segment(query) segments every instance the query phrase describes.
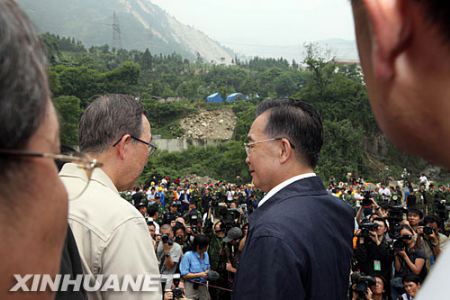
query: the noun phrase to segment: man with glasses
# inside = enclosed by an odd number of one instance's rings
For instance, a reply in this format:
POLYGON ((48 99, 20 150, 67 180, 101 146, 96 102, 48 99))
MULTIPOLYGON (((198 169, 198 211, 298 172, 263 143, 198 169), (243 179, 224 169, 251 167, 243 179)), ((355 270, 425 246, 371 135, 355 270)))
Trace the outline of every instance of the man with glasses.
POLYGON ((246 161, 255 186, 268 194, 259 202, 257 209, 249 217, 250 228, 235 280, 233 295, 234 299, 346 299, 352 252, 352 242, 354 222, 353 212, 350 206, 328 193, 319 178, 313 171, 318 161, 320 151, 323 141, 322 121, 320 116, 307 102, 287 100, 266 100, 257 107, 257 116, 251 127, 248 136, 249 141, 245 146, 247 153, 246 161))
MULTIPOLYGON (((30 21, 13 0, 0 0, 0 179, 0 242, 0 299, 19 299, 36 297, 35 293, 8 292, 16 283, 12 274, 24 275, 29 274, 50 274, 53 278, 60 268, 63 245, 67 230, 67 194, 60 179, 53 159, 57 157, 62 158, 58 153, 60 148, 58 122, 51 99, 46 72, 46 61, 43 48, 30 21), (23 214, 24 205, 32 214, 23 214)), ((54 292, 39 292, 39 299, 54 299, 54 292)))
MULTIPOLYGON (((132 189, 148 160, 149 155, 157 148, 151 143, 152 138, 150 124, 141 105, 134 97, 123 95, 104 95, 92 102, 86 109, 80 121, 79 138, 80 150, 91 158, 102 162, 102 167, 94 170, 91 175, 72 164, 65 164, 60 173, 69 193, 69 223, 73 231, 79 250, 83 266, 84 272, 90 275, 130 275, 135 276, 148 274, 159 277, 158 265, 152 241, 144 218, 130 203, 120 197, 119 192, 132 189), (83 190, 81 195, 72 198, 81 190, 83 190)), ((89 293, 89 299, 161 299, 161 288, 159 283, 155 281, 156 292, 123 292, 113 291, 89 293)))

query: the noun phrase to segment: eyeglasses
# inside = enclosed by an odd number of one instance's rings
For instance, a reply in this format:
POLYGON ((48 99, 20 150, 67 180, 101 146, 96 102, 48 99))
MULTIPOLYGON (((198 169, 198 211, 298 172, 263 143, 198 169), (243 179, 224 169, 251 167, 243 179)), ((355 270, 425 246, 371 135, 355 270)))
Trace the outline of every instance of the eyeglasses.
MULTIPOLYGON (((149 155, 151 155, 157 150, 157 146, 154 144, 150 142, 147 142, 132 135, 129 136, 134 140, 135 140, 144 144, 148 147, 148 151, 149 155)), ((118 140, 118 141, 113 144, 113 148, 114 147, 119 143, 123 136, 118 140)))
MULTIPOLYGON (((279 138, 274 138, 258 141, 248 143, 244 143, 244 147, 247 155, 249 155, 251 150, 256 144, 265 142, 274 141, 282 140, 284 138, 282 137, 277 137, 279 138)), ((289 145, 290 143, 291 148, 295 149, 295 147, 288 139, 289 145)))
MULTIPOLYGON (((72 187, 71 185, 69 189, 69 199, 72 200, 78 198, 86 190, 88 186, 93 173, 94 169, 102 166, 102 164, 95 159, 91 159, 86 155, 82 153, 76 151, 72 149, 68 147, 61 147, 67 149, 71 149, 65 154, 59 154, 39 152, 24 150, 0 149, 0 155, 5 156, 28 157, 53 159, 55 161, 56 165, 61 167, 65 163, 73 163, 77 167, 85 172, 87 180, 83 180, 82 183, 79 182, 72 187)), ((61 175, 61 179, 63 179, 61 175)))

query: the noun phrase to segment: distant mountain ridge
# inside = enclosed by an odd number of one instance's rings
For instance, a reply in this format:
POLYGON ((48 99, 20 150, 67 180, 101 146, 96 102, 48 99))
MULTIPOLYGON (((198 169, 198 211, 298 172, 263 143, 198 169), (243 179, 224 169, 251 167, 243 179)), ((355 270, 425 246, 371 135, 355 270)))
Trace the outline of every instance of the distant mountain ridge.
POLYGON ((221 45, 202 32, 179 22, 149 0, 17 0, 41 32, 48 32, 63 36, 74 37, 82 42, 87 46, 107 44, 118 48, 143 50, 147 48, 154 54, 169 54, 175 52, 189 59, 196 59, 200 57, 207 62, 231 64, 235 56, 233 51, 221 45), (115 13, 116 18, 112 18, 115 13))
MULTIPOLYGON (((235 51, 239 53, 239 58, 243 59, 247 59, 250 57, 255 57, 276 58, 283 57, 289 61, 294 60, 299 62, 304 60, 306 52, 304 46, 304 42, 299 42, 296 46, 295 44, 287 45, 257 45, 241 43, 231 43, 233 42, 227 44, 232 47, 235 51)), ((358 62, 359 59, 355 40, 333 39, 326 39, 328 40, 311 41, 306 43, 311 42, 319 46, 324 51, 329 50, 329 55, 339 61, 358 62)))

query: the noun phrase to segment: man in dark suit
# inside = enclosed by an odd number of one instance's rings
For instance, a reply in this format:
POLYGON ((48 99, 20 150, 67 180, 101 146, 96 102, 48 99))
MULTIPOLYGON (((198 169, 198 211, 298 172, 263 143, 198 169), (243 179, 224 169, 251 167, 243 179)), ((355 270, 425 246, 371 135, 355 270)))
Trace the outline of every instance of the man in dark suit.
POLYGON ((352 243, 354 219, 352 209, 342 201, 330 195, 325 189, 320 178, 312 171, 317 163, 323 140, 323 133, 321 117, 310 105, 301 101, 285 100, 269 100, 260 104, 257 110, 257 117, 253 123, 248 135, 249 143, 245 144, 247 155, 246 161, 255 186, 267 193, 249 219, 250 228, 248 237, 235 281, 233 299, 346 299, 352 251, 352 243))

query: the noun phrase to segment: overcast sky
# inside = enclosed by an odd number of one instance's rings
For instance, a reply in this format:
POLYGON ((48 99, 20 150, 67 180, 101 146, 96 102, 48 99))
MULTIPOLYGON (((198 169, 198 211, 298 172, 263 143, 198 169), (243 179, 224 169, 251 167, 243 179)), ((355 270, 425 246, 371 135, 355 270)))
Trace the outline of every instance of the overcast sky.
POLYGON ((354 40, 351 10, 349 0, 150 0, 183 23, 195 27, 221 43, 234 48, 263 45, 268 46, 278 46, 297 45, 304 42, 338 38, 339 39, 354 40))

